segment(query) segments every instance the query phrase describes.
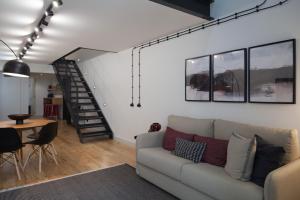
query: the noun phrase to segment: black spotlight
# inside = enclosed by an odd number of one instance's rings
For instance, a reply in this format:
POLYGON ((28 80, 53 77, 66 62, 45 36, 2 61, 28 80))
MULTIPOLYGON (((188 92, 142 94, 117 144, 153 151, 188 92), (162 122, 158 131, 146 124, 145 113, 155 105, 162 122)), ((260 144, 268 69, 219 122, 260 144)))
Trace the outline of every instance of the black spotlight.
POLYGON ((54 14, 54 12, 52 11, 48 11, 48 9, 45 13, 45 16, 53 16, 54 14))
POLYGON ((5 75, 17 77, 24 77, 28 78, 30 75, 30 70, 29 66, 25 63, 17 60, 11 60, 5 63, 3 70, 3 74, 5 75))
POLYGON ((46 26, 48 26, 49 23, 44 19, 41 23, 46 26))

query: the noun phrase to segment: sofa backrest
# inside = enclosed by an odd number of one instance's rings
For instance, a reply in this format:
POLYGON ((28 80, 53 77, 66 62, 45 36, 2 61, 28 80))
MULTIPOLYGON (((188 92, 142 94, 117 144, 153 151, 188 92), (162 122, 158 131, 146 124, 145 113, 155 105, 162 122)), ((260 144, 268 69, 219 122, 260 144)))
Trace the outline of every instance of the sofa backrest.
POLYGON ((213 129, 212 131, 213 125, 213 121, 215 120, 209 119, 198 119, 186 117, 171 115, 168 118, 168 127, 182 132, 194 134, 203 136, 212 137, 213 137, 213 129))
POLYGON ((233 132, 237 133, 245 137, 253 137, 255 134, 260 136, 268 142, 275 145, 282 146, 285 150, 286 153, 284 159, 284 163, 286 164, 299 158, 300 154, 299 140, 297 130, 293 129, 287 129, 271 128, 256 126, 245 124, 230 121, 222 120, 214 120, 214 137, 218 139, 222 139, 229 140, 229 139, 233 132))

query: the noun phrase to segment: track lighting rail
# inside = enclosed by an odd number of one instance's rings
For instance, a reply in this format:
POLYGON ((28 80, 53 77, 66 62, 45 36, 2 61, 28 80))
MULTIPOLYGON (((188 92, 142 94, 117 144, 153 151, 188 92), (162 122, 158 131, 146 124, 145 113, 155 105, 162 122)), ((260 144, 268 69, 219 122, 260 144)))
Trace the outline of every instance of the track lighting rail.
POLYGON ((33 46, 34 41, 39 38, 41 33, 43 30, 43 28, 49 25, 49 20, 48 18, 54 15, 54 10, 55 8, 60 6, 63 4, 62 0, 53 0, 52 2, 47 8, 43 15, 38 24, 34 29, 34 30, 29 36, 23 47, 20 52, 18 57, 21 59, 24 57, 30 47, 33 46))

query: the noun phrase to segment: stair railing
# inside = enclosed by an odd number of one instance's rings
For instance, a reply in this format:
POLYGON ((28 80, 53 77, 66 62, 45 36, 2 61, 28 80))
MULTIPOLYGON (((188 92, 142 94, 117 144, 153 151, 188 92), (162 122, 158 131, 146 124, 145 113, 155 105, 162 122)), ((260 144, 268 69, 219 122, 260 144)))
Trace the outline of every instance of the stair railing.
MULTIPOLYGON (((79 119, 78 110, 80 109, 78 105, 79 101, 78 96, 79 89, 75 79, 73 76, 72 72, 72 68, 68 65, 72 64, 72 61, 66 61, 66 73, 70 79, 69 86, 69 90, 68 94, 69 98, 68 100, 70 103, 72 109, 77 110, 74 112, 78 114, 73 115, 74 120, 76 128, 78 128, 79 123, 79 119), (73 101, 74 97, 73 99, 72 93, 74 92, 74 90, 72 90, 72 86, 76 86, 74 87, 75 89, 75 101, 73 101)), ((74 67, 73 69, 75 69, 74 67)))

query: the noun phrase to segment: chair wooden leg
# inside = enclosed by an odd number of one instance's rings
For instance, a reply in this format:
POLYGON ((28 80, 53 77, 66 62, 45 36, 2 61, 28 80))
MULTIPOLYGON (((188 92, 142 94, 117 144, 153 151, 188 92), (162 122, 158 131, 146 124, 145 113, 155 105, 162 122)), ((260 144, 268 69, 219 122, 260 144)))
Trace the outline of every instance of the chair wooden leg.
POLYGON ((40 148, 39 146, 39 173, 43 172, 42 171, 42 151, 43 151, 41 146, 40 148))
POLYGON ((55 148, 53 143, 48 144, 51 146, 55 154, 55 155, 59 155, 58 154, 55 148))
POLYGON ((26 165, 27 167, 28 162, 30 158, 35 152, 36 151, 33 147, 33 150, 28 156, 22 168, 24 172, 26 165))
POLYGON ((21 178, 19 168, 17 159, 16 154, 17 153, 13 153, 14 162, 16 169, 19 181, 20 179, 21 181, 21 178))
POLYGON ((53 148, 54 147, 50 145, 49 148, 50 146, 49 150, 50 148, 50 152, 51 156, 55 162, 57 166, 58 164, 55 153, 53 148))

